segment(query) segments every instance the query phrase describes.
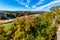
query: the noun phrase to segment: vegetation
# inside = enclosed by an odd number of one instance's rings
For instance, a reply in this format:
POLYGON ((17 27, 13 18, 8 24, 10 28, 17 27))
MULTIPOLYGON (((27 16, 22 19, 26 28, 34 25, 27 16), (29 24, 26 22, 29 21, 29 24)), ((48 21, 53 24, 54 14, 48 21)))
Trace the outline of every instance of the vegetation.
POLYGON ((50 12, 43 12, 45 13, 38 15, 40 16, 28 16, 27 19, 24 15, 24 17, 17 17, 16 20, 10 27, 6 28, 4 26, 0 26, 0 40, 54 40, 54 36, 56 33, 57 28, 57 24, 59 24, 60 22, 60 8, 59 10, 60 6, 59 8, 55 7, 54 8, 53 10, 52 8, 50 12), (58 10, 58 11, 57 12, 57 10, 58 10))
POLYGON ((10 22, 12 23, 2 24, 2 26, 4 26, 6 28, 8 28, 14 24, 14 22, 10 22))
MULTIPOLYGON (((0 19, 3 20, 14 19, 12 18, 20 17, 26 15, 28 15, 39 14, 39 12, 33 12, 25 11, 27 12, 23 11, 0 11, 0 19), (4 16, 3 17, 3 15, 4 15, 4 16)), ((42 13, 41 11, 40 13, 42 13)))

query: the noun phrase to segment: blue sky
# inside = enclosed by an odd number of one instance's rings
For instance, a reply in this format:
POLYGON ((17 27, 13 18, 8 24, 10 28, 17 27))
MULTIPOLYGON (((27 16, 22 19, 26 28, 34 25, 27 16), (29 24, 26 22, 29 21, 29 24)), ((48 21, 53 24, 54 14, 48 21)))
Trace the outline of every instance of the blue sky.
POLYGON ((49 11, 50 8, 54 6, 60 5, 60 0, 0 0, 0 10, 4 10, 17 11, 17 10, 24 11, 49 11))

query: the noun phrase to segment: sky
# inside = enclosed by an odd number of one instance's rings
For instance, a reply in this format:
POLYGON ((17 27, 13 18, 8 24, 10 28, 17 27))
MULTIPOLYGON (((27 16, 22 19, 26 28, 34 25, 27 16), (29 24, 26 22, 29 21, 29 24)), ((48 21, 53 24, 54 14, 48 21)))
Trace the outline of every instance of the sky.
POLYGON ((60 0, 0 0, 0 10, 4 10, 13 11, 49 11, 50 8, 54 6, 60 5, 60 0))

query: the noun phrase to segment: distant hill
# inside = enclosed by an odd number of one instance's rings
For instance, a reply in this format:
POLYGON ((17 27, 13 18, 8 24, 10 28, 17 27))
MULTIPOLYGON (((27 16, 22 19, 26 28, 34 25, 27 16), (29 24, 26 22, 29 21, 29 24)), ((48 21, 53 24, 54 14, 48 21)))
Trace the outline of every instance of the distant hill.
POLYGON ((22 16, 27 15, 39 14, 46 12, 44 11, 6 11, 0 10, 0 19, 5 20, 14 18, 22 16))

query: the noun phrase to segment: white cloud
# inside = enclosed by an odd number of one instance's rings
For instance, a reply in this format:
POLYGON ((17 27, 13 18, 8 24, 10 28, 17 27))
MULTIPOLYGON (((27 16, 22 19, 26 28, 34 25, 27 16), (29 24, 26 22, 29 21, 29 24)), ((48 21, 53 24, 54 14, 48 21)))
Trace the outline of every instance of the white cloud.
POLYGON ((17 2, 22 5, 23 5, 27 8, 29 8, 29 4, 30 0, 27 0, 27 3, 22 2, 25 0, 14 0, 17 2))
POLYGON ((30 2, 30 0, 27 0, 28 5, 30 2))
POLYGON ((41 3, 45 0, 39 0, 39 2, 35 5, 43 4, 41 3))
POLYGON ((34 6, 33 4, 32 8, 36 8, 35 4, 34 6))
POLYGON ((24 0, 14 0, 20 4, 25 5, 27 4, 22 1, 24 0))
MULTIPOLYGON (((43 5, 39 7, 36 6, 39 5, 45 0, 39 0, 39 2, 38 2, 34 5, 33 5, 31 10, 29 11, 33 10, 31 11, 39 11, 44 9, 45 7, 50 8, 52 5, 53 7, 53 4, 60 2, 60 0, 56 0, 49 3, 45 5, 43 5)), ((27 3, 24 3, 23 0, 17 0, 18 3, 25 6, 25 7, 29 9, 29 7, 30 9, 29 4, 31 0, 27 0, 27 3)))
POLYGON ((44 8, 49 6, 49 7, 54 5, 51 5, 59 2, 60 2, 60 0, 56 0, 54 1, 49 3, 45 5, 38 7, 37 7, 34 9, 32 10, 38 11, 43 10, 41 9, 45 9, 44 8))
POLYGON ((26 5, 24 6, 27 8, 30 6, 26 5))
POLYGON ((42 4, 42 2, 45 0, 39 0, 36 4, 32 6, 32 8, 36 8, 36 6, 42 4))
POLYGON ((27 8, 31 8, 29 6, 30 0, 27 0, 27 4, 26 2, 27 5, 24 6, 27 8))
POLYGON ((20 4, 25 5, 26 5, 26 3, 20 2, 19 1, 20 4))

